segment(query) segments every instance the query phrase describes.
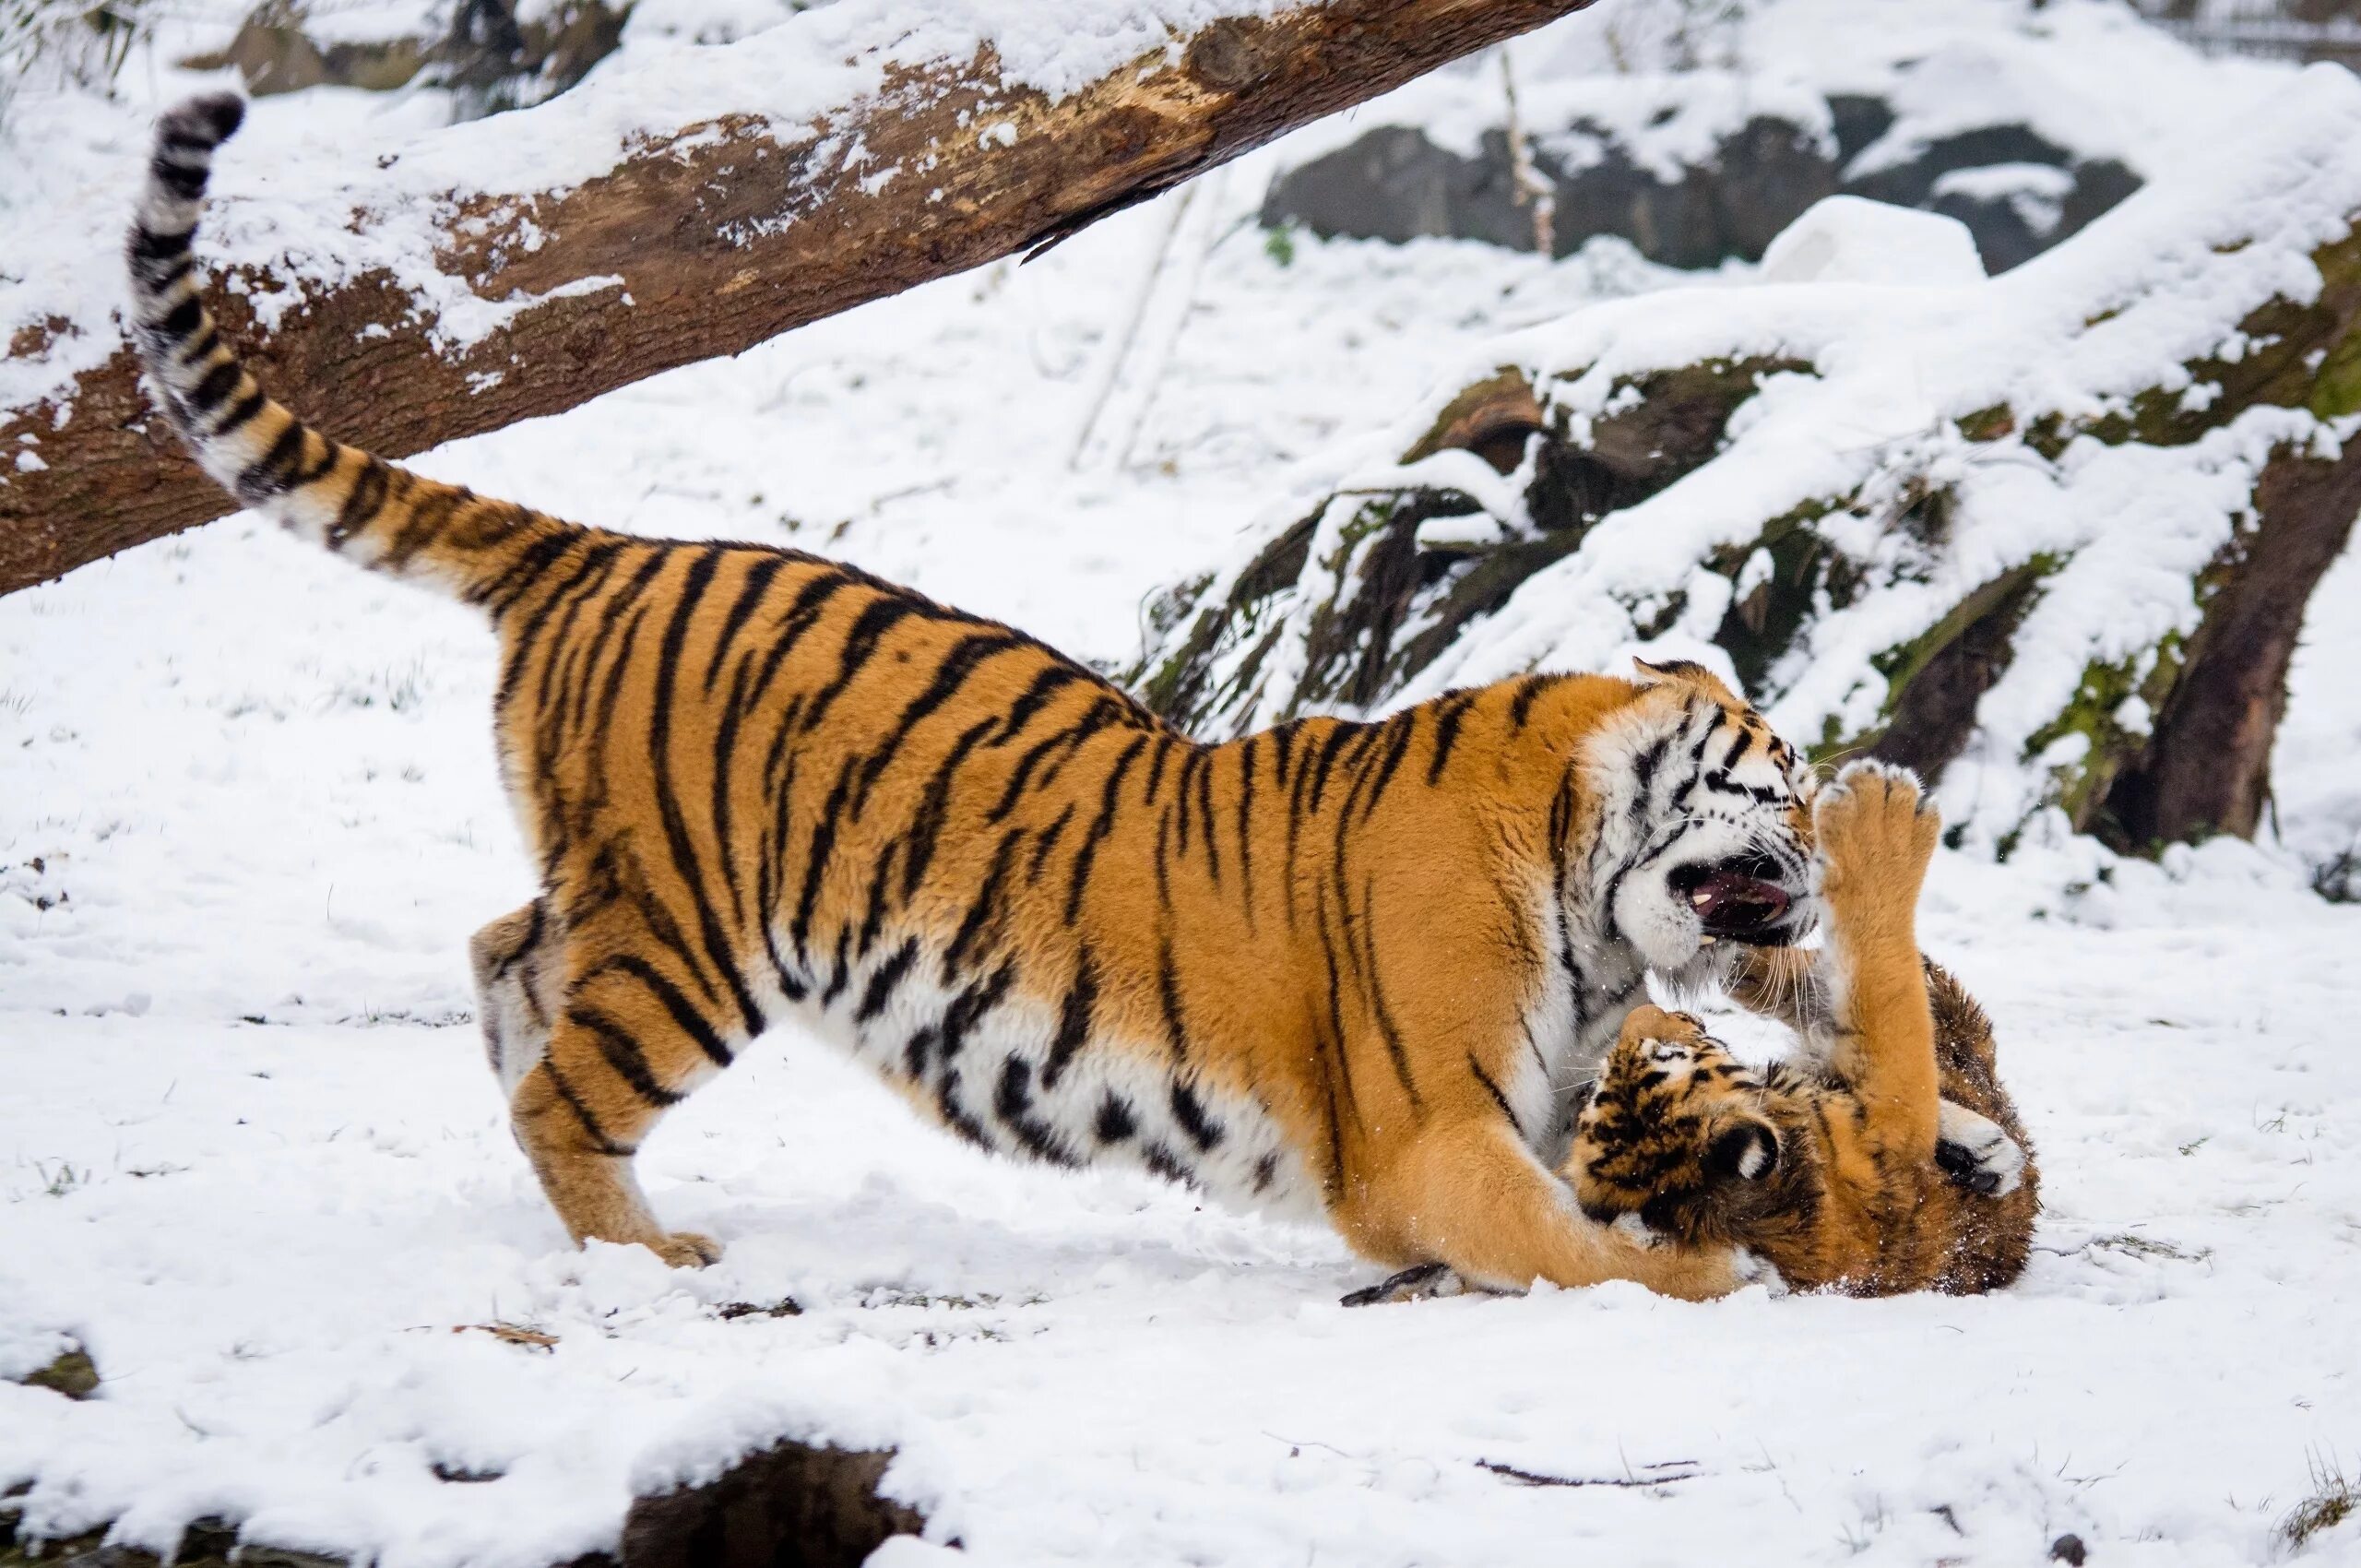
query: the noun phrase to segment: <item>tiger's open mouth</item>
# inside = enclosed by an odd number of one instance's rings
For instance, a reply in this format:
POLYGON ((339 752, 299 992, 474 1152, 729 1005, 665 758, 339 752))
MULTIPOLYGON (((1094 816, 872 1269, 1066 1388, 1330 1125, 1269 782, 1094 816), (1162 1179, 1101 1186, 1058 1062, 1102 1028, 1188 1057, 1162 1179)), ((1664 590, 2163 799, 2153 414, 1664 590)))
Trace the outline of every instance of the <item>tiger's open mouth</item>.
POLYGON ((1768 861, 1753 858, 1714 865, 1688 865, 1674 870, 1667 879, 1672 891, 1694 909, 1706 936, 1761 941, 1773 940, 1794 902, 1788 891, 1761 873, 1777 871, 1768 861))

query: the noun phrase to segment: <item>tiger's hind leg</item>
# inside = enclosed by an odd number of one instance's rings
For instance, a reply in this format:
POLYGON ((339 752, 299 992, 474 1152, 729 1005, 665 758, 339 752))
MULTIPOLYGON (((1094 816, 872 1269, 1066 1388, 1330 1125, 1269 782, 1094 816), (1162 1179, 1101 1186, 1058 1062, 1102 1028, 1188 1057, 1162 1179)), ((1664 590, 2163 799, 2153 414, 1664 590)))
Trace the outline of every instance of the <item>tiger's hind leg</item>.
POLYGON ((552 1028, 563 999, 563 925, 545 897, 490 922, 478 931, 470 942, 470 956, 488 1062, 500 1084, 504 1099, 512 1100, 519 1082, 545 1055, 552 1028))
POLYGON ((574 926, 564 931, 562 974, 543 1053, 523 1073, 510 1099, 514 1129, 551 1203, 574 1240, 645 1245, 671 1265, 699 1266, 718 1260, 721 1249, 711 1238, 691 1232, 668 1232, 658 1224, 635 1179, 632 1161, 643 1141, 667 1111, 730 1062, 753 1031, 753 1019, 710 1000, 712 989, 702 967, 651 933, 647 923, 611 905, 588 932, 574 926))

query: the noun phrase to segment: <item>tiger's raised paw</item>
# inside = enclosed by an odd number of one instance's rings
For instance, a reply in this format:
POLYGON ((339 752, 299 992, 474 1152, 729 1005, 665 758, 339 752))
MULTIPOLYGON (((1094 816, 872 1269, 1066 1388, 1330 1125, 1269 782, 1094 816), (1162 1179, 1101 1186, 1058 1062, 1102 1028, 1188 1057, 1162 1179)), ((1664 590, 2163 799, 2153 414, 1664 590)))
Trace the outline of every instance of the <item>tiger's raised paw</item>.
POLYGON ((1998 1197, 2014 1192, 2020 1183, 2026 1158, 2023 1148, 1999 1124, 1967 1108, 1945 1099, 1940 1103, 1936 1162, 1955 1182, 1983 1195, 1998 1197))
POLYGON ((1866 909, 1889 906, 1905 913, 1915 908, 1927 868, 1940 835, 1940 817, 1911 770, 1868 758, 1848 764, 1833 781, 1823 785, 1813 801, 1814 828, 1822 894, 1833 904, 1859 904, 1866 909))

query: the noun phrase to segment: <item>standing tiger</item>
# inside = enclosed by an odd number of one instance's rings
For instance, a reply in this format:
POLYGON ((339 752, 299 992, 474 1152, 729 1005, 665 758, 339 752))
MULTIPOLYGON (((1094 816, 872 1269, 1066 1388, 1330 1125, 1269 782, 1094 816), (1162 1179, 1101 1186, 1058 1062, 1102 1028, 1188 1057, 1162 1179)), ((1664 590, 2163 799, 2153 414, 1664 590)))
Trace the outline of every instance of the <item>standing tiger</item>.
POLYGON ((1735 979, 1738 1000, 1797 1028, 1803 1047, 1795 1057, 1759 1073, 1741 1064, 1691 1016, 1643 1005, 1631 1011, 1579 1119, 1568 1173, 1584 1211, 1606 1222, 1634 1216, 1649 1232, 1688 1244, 1720 1242, 1749 1247, 1793 1287, 1878 1295, 1928 1289, 1962 1293, 1999 1289, 2023 1272, 2038 1208, 2037 1182, 2012 1102, 1999 1081, 1988 1019, 1949 974, 1919 955, 1913 913, 1940 821, 1906 771, 1856 763, 1816 797, 1815 826, 1830 934, 1821 953, 1763 948, 1747 954, 1735 979))
POLYGON ((478 933, 473 948, 483 1024, 519 1143, 572 1237, 646 1245, 675 1265, 713 1261, 713 1240, 659 1227, 634 1180, 632 1156, 664 1112, 790 1009, 978 1145, 1067 1165, 1127 1162, 1242 1205, 1324 1217, 1363 1255, 1390 1265, 1440 1258, 1470 1278, 1509 1286, 1628 1278, 1690 1298, 1733 1289, 1749 1261, 1729 1246, 1646 1247, 1584 1216, 1551 1165, 1570 1132, 1563 1087, 1595 1068, 1651 970, 1693 985, 1715 978, 1717 936, 1779 944, 1810 926, 1808 772, 1754 713, 1699 669, 1668 665, 1640 681, 1535 676, 1442 697, 1371 724, 1310 719, 1223 745, 1195 743, 1087 669, 1015 632, 816 557, 749 544, 658 541, 587 529, 428 480, 320 434, 266 395, 224 344, 200 298, 190 248, 215 148, 241 121, 237 99, 196 99, 163 117, 129 252, 136 338, 159 402, 206 469, 246 505, 370 568, 442 589, 484 611, 500 641, 494 725, 504 783, 538 864, 540 896, 478 933))

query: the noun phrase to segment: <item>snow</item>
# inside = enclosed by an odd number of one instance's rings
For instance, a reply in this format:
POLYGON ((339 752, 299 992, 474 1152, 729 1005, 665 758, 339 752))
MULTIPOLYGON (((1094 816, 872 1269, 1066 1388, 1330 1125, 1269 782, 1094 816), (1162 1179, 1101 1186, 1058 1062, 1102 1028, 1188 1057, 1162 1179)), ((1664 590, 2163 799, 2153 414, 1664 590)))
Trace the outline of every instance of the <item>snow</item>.
MULTIPOLYGON (((2264 1563, 2318 1463, 2360 1464, 2361 1126, 2345 1110, 2361 1092, 2361 909, 2312 897, 2308 867, 2359 837, 2361 555, 2347 554, 2314 602, 2276 758, 2279 841, 2120 861, 2035 813, 2010 860, 1940 855, 1923 935, 1987 1005, 2042 1161, 2047 1210, 2026 1280, 1989 1299, 1660 1301, 1626 1287, 1347 1312, 1335 1299, 1375 1276, 1326 1233, 1221 1213, 1144 1179, 1000 1164, 954 1143, 797 1030, 782 1028, 665 1123, 641 1162, 658 1211, 730 1243, 715 1269, 676 1275, 633 1249, 569 1250, 509 1138, 469 1015, 465 936, 530 893, 485 733, 492 648, 470 612, 366 576, 240 517, 0 600, 0 1378, 84 1343, 109 1381, 88 1401, 0 1383, 0 1494, 22 1483, 29 1525, 163 1548, 195 1516, 236 1518, 252 1539, 418 1568, 531 1568, 612 1544, 627 1502, 786 1435, 897 1449, 887 1490, 929 1513, 928 1543, 890 1546, 875 1562, 1005 1563, 2036 1563, 2069 1531, 2106 1567, 2264 1563), (1530 1487, 1492 1467, 1595 1484, 1530 1487)), ((1769 390, 1749 485, 1803 484, 1858 458, 1792 434, 1811 417, 1930 429, 1935 413, 1880 332, 2080 396, 2129 384, 2287 279, 2272 260, 2353 175, 2353 89, 2282 74, 2276 111, 2118 225, 2105 265, 2059 258, 2052 282, 1833 289, 1667 275, 1604 243, 1560 265, 1450 242, 1294 244, 1287 263, 1243 220, 1289 146, 1085 234, 1028 267, 992 267, 421 459, 435 475, 642 533, 758 539, 827 551, 1112 664, 1135 653, 1143 599, 1236 552, 1243 529, 1406 447, 1432 393, 1579 307, 1598 354, 1669 352, 1774 327, 1797 351, 1866 355, 1860 402, 1814 408, 1802 384, 1769 390), (2011 287, 2061 313, 2181 267, 2227 230, 2189 224, 2216 208, 2262 239, 2111 341, 2035 354, 2049 320, 1980 344, 1968 293, 2011 287)), ((2212 538, 2272 428, 2239 425, 2150 473, 2078 451, 2055 481, 1943 450, 1994 516, 2078 528, 2068 499, 2178 496, 2156 530, 2212 538)), ((222 172, 257 189, 279 146, 326 148, 433 109, 320 92, 266 101, 222 172)), ((136 142, 59 160, 102 192, 136 142)), ((2346 1524, 2301 1560, 2361 1562, 2361 1526, 2346 1524)), ((2101 28, 2100 8, 2052 1, 2059 28, 2101 28)))
POLYGON ((1955 219, 1847 196, 1834 196, 1815 204, 1774 238, 1761 260, 1760 279, 1765 283, 1839 282, 1953 287, 1982 281, 1986 273, 1967 226, 1955 219))
MULTIPOLYGON (((1470 351, 1454 377, 1365 442, 1334 449, 1322 484, 1273 498, 1198 600, 1217 605, 1268 541, 1329 495, 1383 496, 1434 481, 1430 465, 1400 462, 1455 391, 1515 366, 1572 430, 1613 411, 1650 374, 1711 362, 1776 363, 1730 420, 1716 458, 1591 526, 1577 550, 1524 579, 1506 603, 1383 697, 1387 707, 1536 669, 1609 669, 1632 657, 1720 659, 1712 639, 1732 600, 1731 579, 1700 563, 1755 547, 1770 520, 1804 515, 1873 588, 1817 612, 1755 694, 1782 732, 1813 741, 1865 734, 1879 721, 1889 690, 1876 660, 1920 636, 1976 589, 2035 560, 2049 562, 2006 670, 1981 699, 1968 750, 1940 781, 1942 804, 1970 842, 1990 849, 2013 841, 2033 813, 2061 799, 2080 754, 2042 751, 2093 667, 2142 674, 2199 624, 2191 581, 2248 520, 2254 477, 2277 449, 2334 454, 2353 424, 2266 405, 2180 444, 2107 443, 2077 434, 2053 458, 2026 439, 2046 417, 2070 431, 2120 412, 2149 388, 2209 401, 2186 365, 2246 351, 2239 324, 2272 299, 2308 303, 2322 286, 2312 257, 2361 207, 2361 83, 2339 67, 2313 67, 2215 106, 2247 126, 2236 137, 2201 114, 2161 148, 2171 167, 2065 244, 1988 280, 1955 224, 1841 197, 1817 205, 1774 242, 1759 272, 1729 267, 1671 311, 1651 297, 1608 301, 1470 351), (1911 497, 1933 490, 1948 496, 1940 552, 1891 526, 1911 497), (2014 424, 1993 439, 1968 440, 1957 422, 1999 408, 2014 424)), ((1334 511, 1299 582, 1273 599, 1289 646, 1256 671, 1224 720, 1242 731, 1315 707, 1297 687, 1313 609, 1331 598, 1332 552, 1354 517, 1334 511)), ((1225 638, 1208 690, 1228 691, 1261 637, 1225 638)), ((1468 492, 1513 532, 1525 509, 1468 492)), ((1185 613, 1151 659, 1167 658, 1195 623, 1185 613)))

